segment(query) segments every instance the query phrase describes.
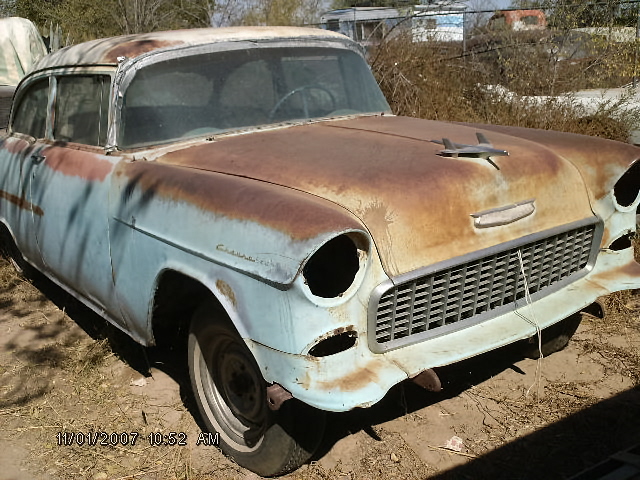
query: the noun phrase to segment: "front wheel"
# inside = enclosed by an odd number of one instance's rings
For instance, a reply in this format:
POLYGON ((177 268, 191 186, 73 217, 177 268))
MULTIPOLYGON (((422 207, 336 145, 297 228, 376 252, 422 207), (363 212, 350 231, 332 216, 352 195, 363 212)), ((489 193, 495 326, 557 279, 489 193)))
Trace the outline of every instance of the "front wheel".
POLYGON ((271 411, 268 406, 266 394, 266 384, 250 351, 220 307, 211 302, 207 302, 195 312, 191 324, 188 345, 188 357, 191 382, 196 402, 208 430, 219 433, 220 448, 240 465, 263 476, 281 475, 297 468, 311 456, 321 440, 324 429, 325 414, 294 399, 284 402, 278 411, 271 411))
POLYGON ((542 335, 540 343, 537 335, 532 337, 525 348, 524 356, 533 359, 539 359, 541 354, 546 356, 559 351, 565 348, 581 323, 582 313, 578 312, 546 328, 541 331, 542 335))

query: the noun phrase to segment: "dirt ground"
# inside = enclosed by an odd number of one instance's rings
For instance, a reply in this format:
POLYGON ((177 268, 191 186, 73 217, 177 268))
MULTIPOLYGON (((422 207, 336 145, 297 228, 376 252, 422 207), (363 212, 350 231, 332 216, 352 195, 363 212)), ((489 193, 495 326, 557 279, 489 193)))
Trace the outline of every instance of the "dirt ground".
MULTIPOLYGON (((605 298, 606 320, 586 316, 568 348, 539 361, 522 358, 520 348, 506 348, 438 371, 445 387, 441 393, 429 393, 408 382, 394 388, 382 402, 369 409, 329 415, 325 439, 314 459, 284 480, 349 479, 448 479, 469 478, 512 479, 567 478, 625 448, 640 443, 640 292, 625 292, 605 298), (454 436, 462 440, 460 453, 444 448, 454 436)), ((4 258, 0 261, 0 480, 63 479, 254 479, 259 477, 233 463, 212 446, 195 445, 201 430, 196 409, 190 400, 188 381, 176 353, 140 347, 43 279, 26 280, 15 274, 4 258), (111 445, 58 445, 65 440, 58 432, 86 432, 126 433, 111 445), (152 446, 146 436, 153 432, 186 434, 187 446, 152 446), (134 446, 130 445, 134 433, 140 434, 134 446)))

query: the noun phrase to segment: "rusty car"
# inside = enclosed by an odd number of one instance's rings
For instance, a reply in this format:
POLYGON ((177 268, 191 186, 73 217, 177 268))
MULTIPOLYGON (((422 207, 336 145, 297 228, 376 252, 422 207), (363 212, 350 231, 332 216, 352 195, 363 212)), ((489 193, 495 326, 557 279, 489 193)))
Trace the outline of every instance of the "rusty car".
POLYGON ((262 475, 281 475, 307 462, 322 436, 326 414, 376 405, 393 386, 410 378, 431 391, 442 389, 437 369, 519 341, 540 357, 566 346, 582 311, 593 311, 596 298, 610 292, 640 287, 640 265, 634 261, 632 241, 640 197, 640 149, 632 145, 578 135, 503 126, 437 122, 393 115, 357 44, 338 33, 302 27, 231 27, 139 34, 93 41, 65 48, 43 58, 18 86, 7 129, 0 136, 0 221, 6 248, 16 265, 34 267, 142 345, 167 344, 176 347, 175 362, 185 361, 202 424, 219 435, 221 449, 239 464, 262 475))

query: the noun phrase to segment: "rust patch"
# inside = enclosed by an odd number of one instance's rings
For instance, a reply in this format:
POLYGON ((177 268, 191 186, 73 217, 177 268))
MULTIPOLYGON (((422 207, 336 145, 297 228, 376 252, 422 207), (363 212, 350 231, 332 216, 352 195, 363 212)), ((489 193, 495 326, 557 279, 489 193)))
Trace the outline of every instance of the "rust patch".
POLYGON ((314 340, 310 345, 315 345, 326 339, 348 332, 355 331, 355 325, 350 325, 345 327, 340 327, 322 335, 314 340))
POLYGON ((185 42, 153 39, 134 39, 116 44, 116 46, 105 52, 104 56, 104 60, 109 63, 117 63, 118 57, 134 58, 142 54, 155 50, 183 43, 185 42))
POLYGON ((411 378, 412 381, 423 388, 429 391, 438 392, 442 390, 441 382, 436 372, 432 369, 427 369, 412 377, 411 378))
POLYGON ((267 388, 267 402, 270 409, 274 411, 279 410, 281 406, 284 402, 293 398, 290 392, 286 390, 280 385, 278 383, 274 383, 267 388))
POLYGON ((340 38, 338 34, 332 32, 296 27, 228 27, 226 28, 214 28, 186 29, 171 31, 126 35, 89 41, 62 49, 45 56, 38 64, 39 69, 62 66, 70 66, 111 63, 115 65, 118 56, 126 56, 130 58, 158 49, 182 45, 189 46, 209 44, 222 41, 255 41, 277 39, 286 40, 287 38, 298 39, 302 37, 336 39, 340 38))
POLYGON ((353 325, 349 325, 349 326, 337 328, 332 331, 331 334, 327 335, 327 337, 328 337, 341 334, 347 332, 351 331, 355 331, 355 326, 353 325))
POLYGON ((219 292, 228 299, 235 308, 237 304, 236 298, 234 292, 230 286, 224 281, 220 279, 216 281, 216 286, 219 292))
POLYGON ((23 139, 14 137, 11 137, 6 139, 3 143, 3 148, 9 152, 13 154, 22 154, 27 153, 30 146, 29 142, 23 139))
POLYGON ((594 275, 588 278, 591 281, 601 286, 602 281, 608 284, 611 282, 620 282, 622 278, 640 278, 640 265, 635 261, 631 261, 623 266, 594 275))
POLYGON ((586 182, 596 199, 600 199, 604 197, 612 190, 615 183, 634 161, 640 158, 640 149, 632 145, 589 136, 551 131, 494 125, 485 125, 477 124, 472 126, 486 130, 503 133, 536 142, 546 146, 577 166, 583 174, 586 182))
POLYGON ((366 366, 343 377, 329 381, 320 381, 316 388, 327 391, 356 391, 361 389, 372 383, 377 383, 379 380, 379 375, 377 369, 377 361, 371 361, 366 366))
POLYGON ((65 175, 78 177, 90 181, 104 181, 113 168, 113 164, 110 161, 99 158, 98 154, 92 152, 54 146, 45 149, 41 152, 45 159, 45 164, 50 168, 65 175))
POLYGON ((390 265, 391 269, 398 272, 400 269, 394 259, 394 252, 392 246, 394 244, 391 231, 391 226, 396 217, 381 201, 376 201, 355 212, 366 225, 379 233, 374 240, 382 258, 385 258, 390 265), (378 238, 381 233, 382 238, 378 238))
POLYGON ((44 212, 41 207, 33 204, 27 200, 23 197, 19 197, 17 196, 2 190, 0 190, 0 197, 16 205, 20 208, 33 212, 36 216, 43 216, 44 212))
MULTIPOLYGON (((358 221, 341 208, 327 201, 294 190, 235 176, 206 172, 149 162, 136 162, 128 164, 120 164, 119 169, 123 169, 128 179, 128 184, 124 186, 122 201, 126 201, 126 196, 138 188, 147 199, 156 196, 172 201, 190 203, 201 209, 213 212, 231 219, 254 222, 284 233, 294 240, 304 241, 330 231, 363 228, 358 221)), ((227 251, 226 246, 218 245, 218 250, 227 251)))
POLYGON ((611 242, 612 241, 612 237, 611 232, 609 228, 604 228, 600 246, 600 248, 605 249, 606 249, 611 242))
POLYGON ((247 255, 245 255, 232 249, 227 247, 222 244, 218 244, 216 247, 217 250, 223 252, 241 259, 249 261, 253 263, 260 263, 257 259, 247 255))
POLYGON ((382 225, 388 230, 391 224, 393 223, 395 215, 391 212, 388 209, 385 205, 378 201, 366 206, 360 211, 358 213, 368 225, 370 223, 382 225))

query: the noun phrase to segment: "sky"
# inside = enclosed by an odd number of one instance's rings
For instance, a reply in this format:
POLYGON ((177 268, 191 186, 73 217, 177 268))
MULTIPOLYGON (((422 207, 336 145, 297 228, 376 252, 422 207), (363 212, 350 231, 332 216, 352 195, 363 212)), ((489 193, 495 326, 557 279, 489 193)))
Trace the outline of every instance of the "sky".
POLYGON ((509 7, 511 4, 511 0, 469 0, 462 2, 468 5, 470 9, 477 10, 491 10, 509 7))

